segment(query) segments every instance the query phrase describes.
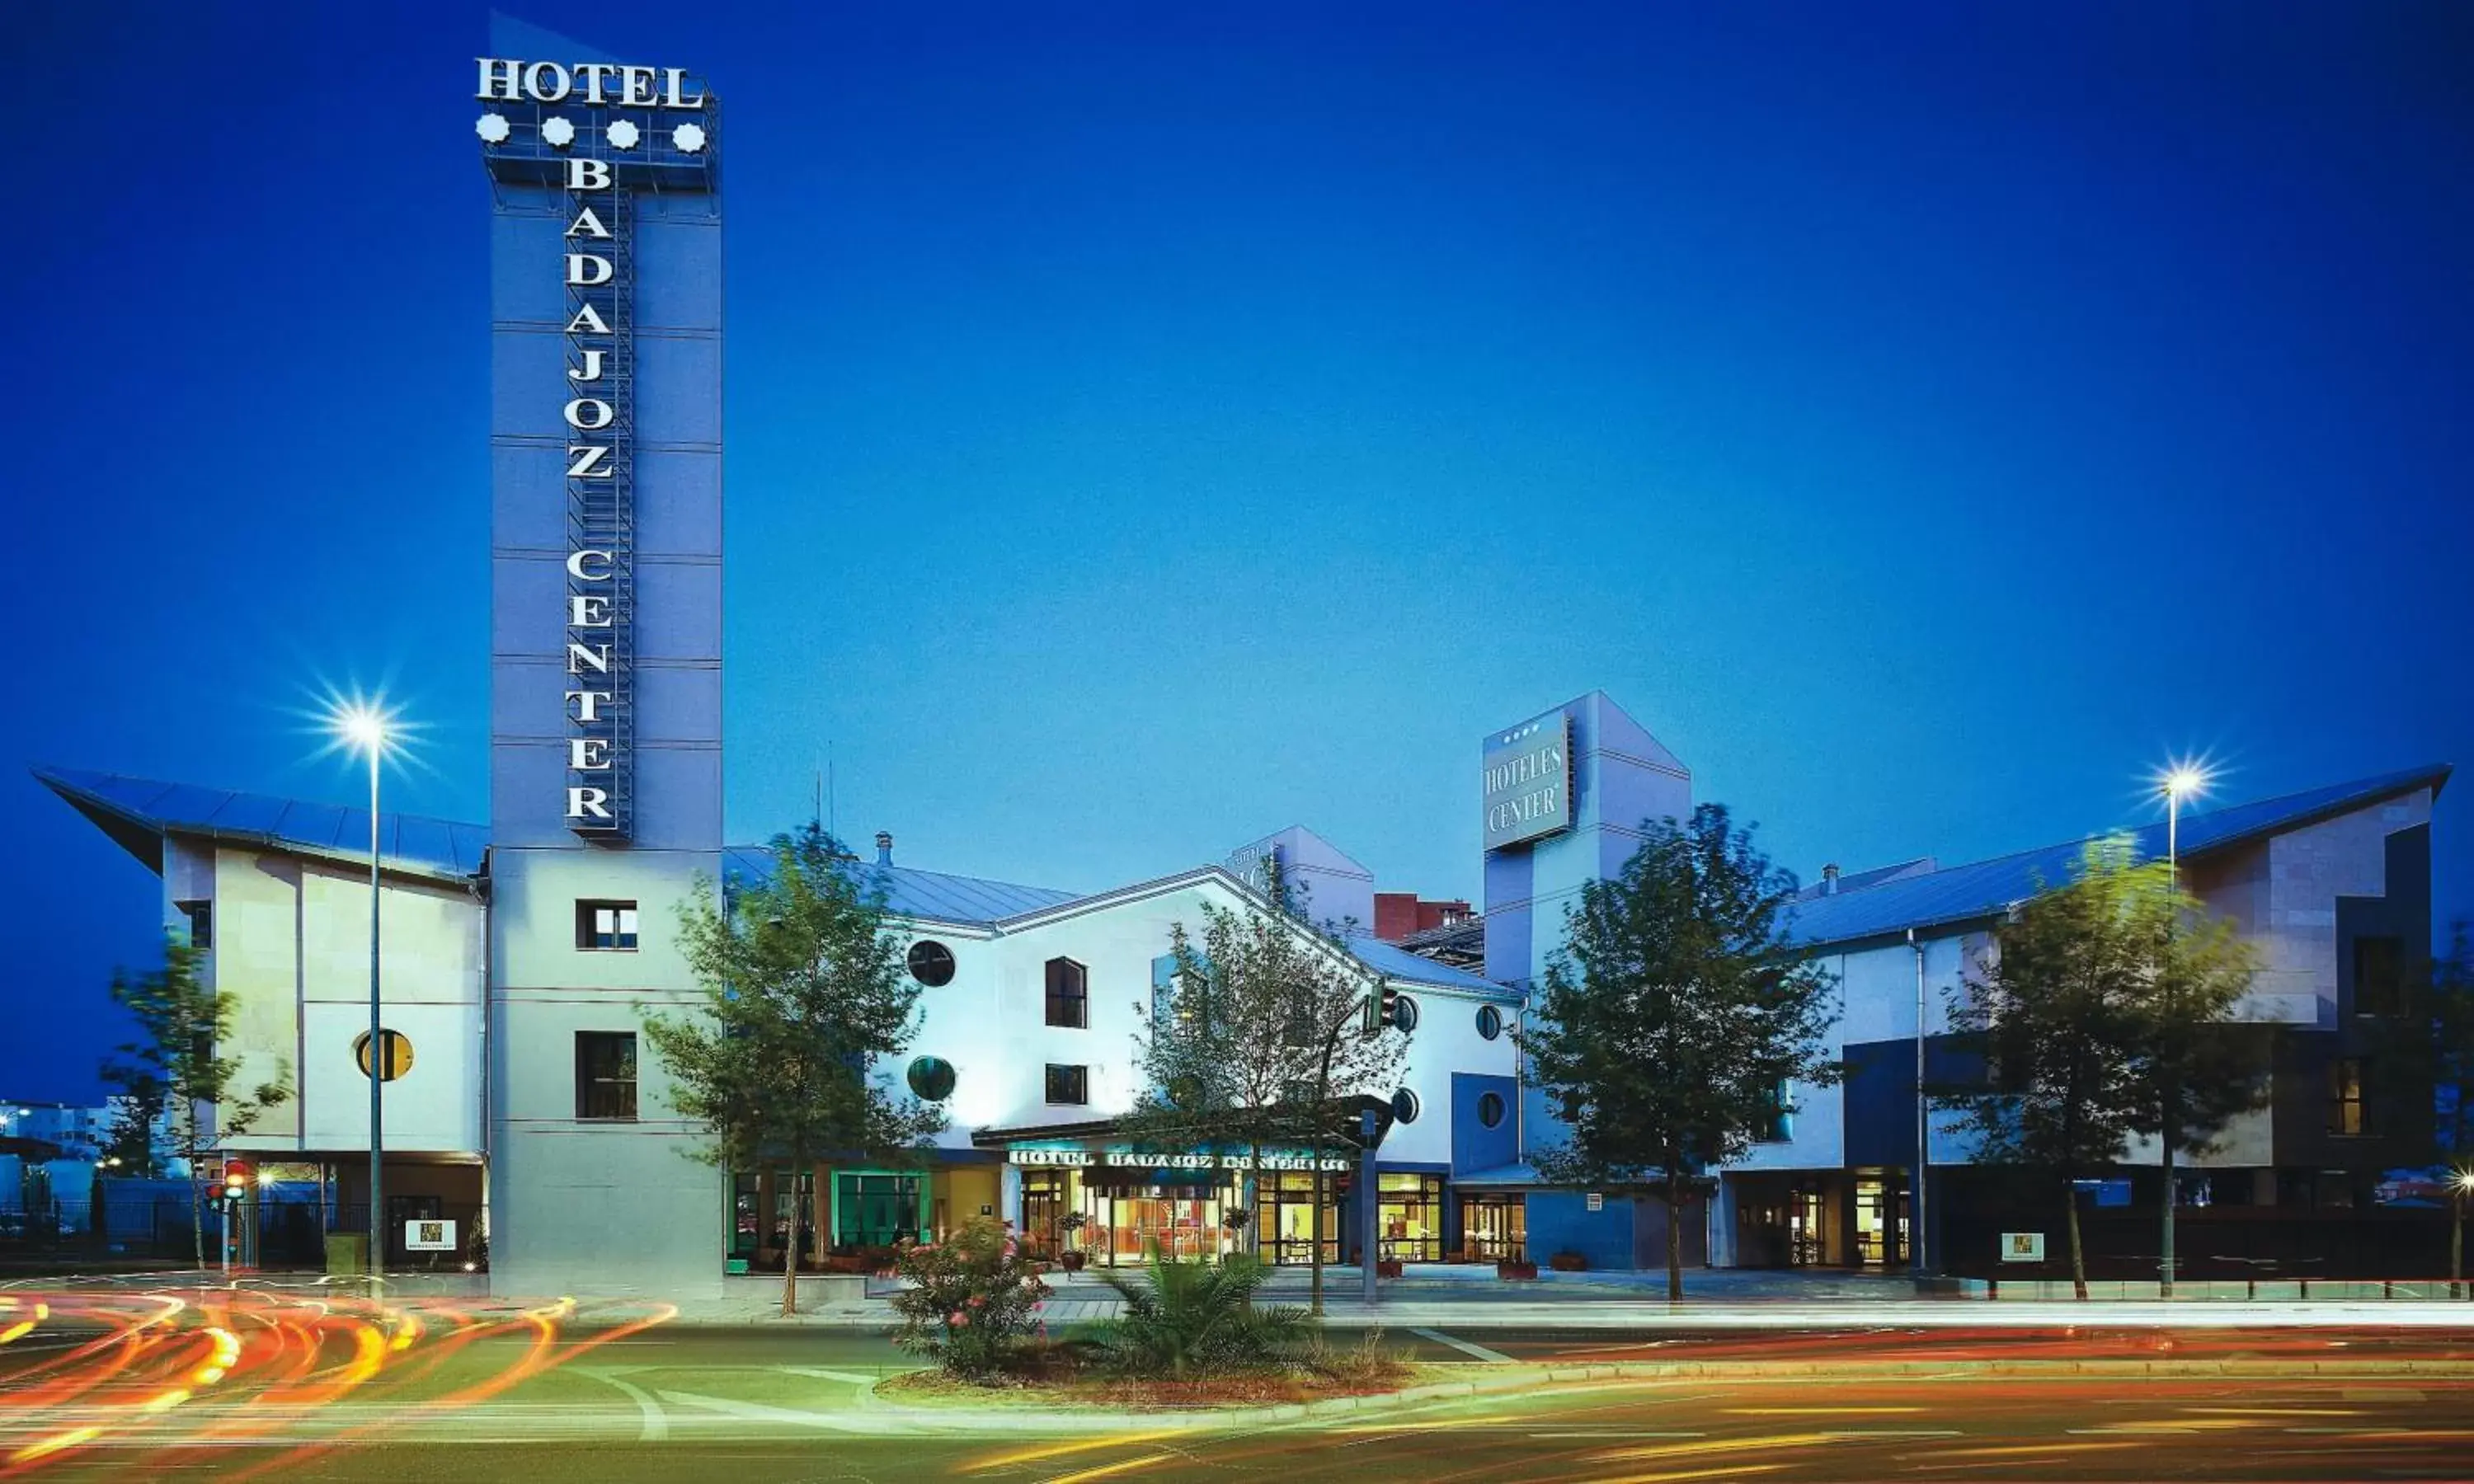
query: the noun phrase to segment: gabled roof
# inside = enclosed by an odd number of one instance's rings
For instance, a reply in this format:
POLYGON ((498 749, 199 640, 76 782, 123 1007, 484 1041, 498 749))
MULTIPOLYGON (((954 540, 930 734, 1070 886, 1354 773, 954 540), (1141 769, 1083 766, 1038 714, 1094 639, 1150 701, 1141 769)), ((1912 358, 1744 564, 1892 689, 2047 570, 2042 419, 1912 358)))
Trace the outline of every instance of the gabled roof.
MULTIPOLYGON (((2043 890, 2071 880, 2087 841, 2077 840, 1970 864, 1853 886, 1844 878, 1835 894, 1807 897, 1795 903, 1789 935, 1807 945, 1817 946, 1994 918, 2043 890)), ((2438 793, 2451 774, 2448 765, 2433 765, 2184 817, 2179 826, 2178 853, 2187 858, 2239 846, 2423 787, 2438 793)), ((2142 859, 2160 857, 2166 850, 2167 824, 2159 822, 2124 831, 2142 859)))
MULTIPOLYGON (((162 836, 179 833, 364 863, 368 860, 369 810, 79 770, 36 767, 34 776, 154 871, 162 871, 162 836)), ((450 878, 469 878, 479 872, 488 832, 481 826, 420 816, 381 811, 379 850, 389 869, 450 878)))

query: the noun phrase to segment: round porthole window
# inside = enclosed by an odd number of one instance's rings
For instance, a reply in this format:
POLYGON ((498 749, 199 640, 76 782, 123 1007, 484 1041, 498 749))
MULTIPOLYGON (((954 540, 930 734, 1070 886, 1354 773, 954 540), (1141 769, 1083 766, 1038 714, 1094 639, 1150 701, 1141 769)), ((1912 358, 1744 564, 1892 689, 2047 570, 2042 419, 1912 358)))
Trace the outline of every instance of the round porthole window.
POLYGON ((1476 1017, 1476 1028, 1483 1039, 1491 1041, 1498 1039, 1504 1028, 1504 1020, 1500 1010, 1492 1005, 1484 1005, 1478 1011, 1476 1017))
MULTIPOLYGON (((414 1059, 412 1043, 407 1036, 390 1029, 382 1029, 380 1034, 387 1048, 380 1081, 392 1081, 401 1078, 411 1069, 414 1059)), ((356 1065, 364 1075, 371 1071, 370 1033, 362 1032, 354 1038, 352 1045, 356 1065)))
POLYGON ((1400 1124, 1411 1124, 1418 1120, 1420 1110, 1420 1102, 1413 1090, 1404 1088, 1397 1090, 1391 1101, 1395 1121, 1400 1124))
POLYGON ((1414 1032, 1419 1022, 1419 1008, 1416 1001, 1406 994, 1398 994, 1395 999, 1393 1024, 1404 1033, 1414 1032))
POLYGON ((908 1070, 908 1084, 914 1094, 927 1101, 941 1101, 950 1096, 955 1088, 957 1079, 955 1068, 946 1061, 938 1057, 924 1056, 914 1059, 908 1070))
POLYGON ((907 963, 910 974, 919 983, 930 988, 941 987, 951 982, 956 970, 956 962, 950 950, 941 943, 932 940, 923 940, 914 944, 909 951, 907 963))
POLYGON ((1482 1094, 1478 1101, 1477 1112, 1481 1124, 1489 1130, 1495 1129, 1503 1123, 1507 1111, 1505 1101, 1500 1094, 1490 1091, 1482 1094))

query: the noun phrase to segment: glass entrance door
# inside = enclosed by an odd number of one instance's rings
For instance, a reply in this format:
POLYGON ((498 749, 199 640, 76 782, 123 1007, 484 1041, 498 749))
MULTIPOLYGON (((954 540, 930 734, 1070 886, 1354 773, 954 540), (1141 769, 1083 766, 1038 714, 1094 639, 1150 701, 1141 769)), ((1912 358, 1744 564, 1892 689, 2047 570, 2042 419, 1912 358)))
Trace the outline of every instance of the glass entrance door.
POLYGON ((1525 1257, 1525 1198, 1518 1196, 1471 1196, 1462 1199, 1463 1248, 1472 1259, 1524 1261, 1525 1257))
MULTIPOLYGON (((1310 1173, 1285 1172, 1262 1177, 1259 1189, 1264 1224, 1259 1234, 1263 1257, 1273 1263, 1311 1264, 1317 1236, 1316 1175, 1310 1173)), ((1339 1260, 1339 1222, 1336 1205, 1326 1204, 1321 1207, 1320 1235, 1324 1262, 1336 1264, 1339 1260)), ((1325 1181, 1326 1193, 1333 1183, 1325 1181)))
POLYGON ((1880 1176, 1861 1176, 1856 1180, 1855 1200, 1856 1261, 1861 1265, 1879 1267, 1888 1259, 1885 1185, 1880 1176))

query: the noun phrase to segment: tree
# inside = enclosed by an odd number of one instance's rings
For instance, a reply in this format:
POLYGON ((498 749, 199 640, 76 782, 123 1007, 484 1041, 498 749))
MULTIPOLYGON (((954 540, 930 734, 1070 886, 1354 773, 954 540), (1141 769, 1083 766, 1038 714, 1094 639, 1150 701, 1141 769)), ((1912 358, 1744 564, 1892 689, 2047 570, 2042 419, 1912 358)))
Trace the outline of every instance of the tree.
POLYGON ((2159 1293, 2171 1299, 2176 1271, 2177 1156, 2206 1154, 2231 1118, 2263 1106, 2268 1093, 2268 1045, 2261 1028, 2242 1026, 2235 1017, 2258 967, 2256 953, 2228 919, 2211 916, 2197 900, 2181 891, 2171 866, 2118 867, 2129 874, 2128 921, 2122 924, 2143 961, 2133 963, 2123 985, 2132 1036, 2130 1057, 2135 1131, 2158 1139, 2163 1181, 2159 1293))
POLYGON ((157 1178, 160 1171, 156 1155, 156 1130, 166 1107, 162 1084, 141 1068, 133 1068, 133 1075, 110 1100, 112 1118, 100 1155, 126 1178, 157 1178))
MULTIPOLYGON (((1172 976, 1137 1039, 1137 1065, 1148 1086, 1122 1125, 1138 1142, 1163 1145, 1202 1143, 1246 1151, 1242 1199, 1249 1212, 1259 1200, 1258 1173, 1267 1151, 1300 1147, 1313 1158, 1317 1231, 1312 1245, 1312 1311, 1322 1310, 1323 1259, 1320 1224, 1326 1179, 1322 1167, 1327 1153, 1345 1145, 1350 1110, 1365 1096, 1388 1097, 1396 1086, 1409 1037, 1390 1024, 1375 1024, 1370 1011, 1381 1002, 1384 980, 1347 946, 1346 923, 1313 926, 1289 894, 1275 894, 1273 905, 1228 909, 1205 902, 1199 941, 1180 923, 1172 931, 1172 976)), ((1243 1229, 1258 1246, 1263 1223, 1249 1219, 1243 1229)))
POLYGON ((2262 1103, 2266 1065, 2256 1034, 2228 1020, 2254 972, 2254 958, 2228 922, 2212 918, 2177 886, 2164 862, 2140 863, 2129 836, 2090 842, 2073 881, 2030 898, 1998 931, 1992 962, 1950 993, 1951 1019, 1960 1042, 1983 1056, 1988 1076, 1977 1087, 1944 1089, 1941 1100, 1964 1110, 1979 1161, 2044 1168, 2061 1183, 2075 1295, 2086 1298, 2085 1259, 2075 1194, 2077 1180, 2122 1161, 2132 1137, 2153 1137, 2162 1148, 2166 1198, 2162 1276, 2171 1284, 2175 1156, 2204 1153, 2230 1118, 2262 1103))
POLYGON ((1554 1184, 1645 1190, 1667 1208, 1668 1299, 1682 1299, 1682 1221, 1689 1197, 1708 1189, 1711 1170, 1745 1152, 1790 1082, 1827 1084, 1839 1074, 1823 1051, 1832 979, 1786 941, 1781 922, 1796 889, 1793 875, 1774 868, 1720 804, 1703 804, 1684 826, 1671 819, 1643 824, 1644 841, 1616 877, 1584 883, 1580 902, 1566 911, 1564 943, 1550 960, 1536 1012, 1517 1033, 1532 1083, 1562 1110, 1568 1137, 1535 1160, 1542 1177, 1554 1184))
POLYGON ((206 1196, 206 1159, 229 1140, 246 1135, 265 1113, 290 1097, 288 1062, 278 1060, 275 1077, 243 1091, 241 1056, 219 1054, 230 1040, 237 1012, 235 996, 210 989, 200 974, 204 954, 185 942, 167 940, 163 969, 140 975, 114 974, 110 997, 137 1021, 141 1039, 122 1043, 101 1068, 101 1077, 131 1103, 168 1107, 168 1152, 185 1163, 190 1190, 190 1221, 196 1263, 206 1267, 202 1214, 206 1196))
MULTIPOLYGON (((883 895, 819 826, 773 839, 770 874, 702 892, 680 907, 682 949, 703 995, 697 1014, 644 1017, 644 1032, 671 1079, 673 1106, 713 1137, 691 1156, 730 1171, 786 1156, 796 1180, 826 1154, 876 1163, 911 1163, 946 1120, 941 1110, 894 1092, 889 1075, 872 1071, 877 1062, 900 1056, 915 1037, 918 987, 904 970, 902 945, 888 927, 883 895)), ((795 1314, 799 1238, 795 1220, 785 1256, 784 1315, 795 1314)))
MULTIPOLYGON (((2463 1296, 2464 1228, 2469 1198, 2474 1198, 2474 944, 2463 922, 2455 924, 2449 954, 2435 963, 2415 966, 2402 977, 2398 1014, 2378 1018, 2368 1049, 2379 1074, 2369 1082, 2375 1095, 2374 1117, 2438 1164, 2451 1209, 2449 1298, 2463 1296)), ((2358 1009, 2365 987, 2357 983, 2358 1009)))

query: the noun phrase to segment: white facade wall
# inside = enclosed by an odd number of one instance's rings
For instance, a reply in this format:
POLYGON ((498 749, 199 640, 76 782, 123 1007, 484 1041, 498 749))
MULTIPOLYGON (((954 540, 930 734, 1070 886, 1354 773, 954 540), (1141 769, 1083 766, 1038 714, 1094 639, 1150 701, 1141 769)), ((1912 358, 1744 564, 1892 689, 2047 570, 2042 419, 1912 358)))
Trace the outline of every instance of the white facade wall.
MULTIPOLYGON (((957 1070, 949 1128, 937 1140, 942 1148, 968 1149, 971 1130, 1098 1120, 1127 1113, 1142 1090, 1137 1060, 1138 1036, 1149 1016, 1155 960, 1168 953, 1176 923, 1200 934, 1204 903, 1236 910, 1244 899, 1221 882, 1204 881, 1147 895, 1065 908, 1004 934, 921 922, 910 924, 907 940, 934 939, 953 952, 957 971, 949 985, 921 991, 921 1028, 909 1052, 876 1069, 900 1088, 911 1059, 940 1056, 957 1070), (1056 957, 1073 958, 1087 970, 1088 1029, 1046 1025, 1046 965, 1056 957), (1089 1102, 1079 1106, 1047 1103, 1045 1068, 1051 1063, 1086 1066, 1089 1102)), ((1395 1127, 1382 1151, 1385 1161, 1446 1163, 1449 1160, 1450 1074, 1456 1070, 1512 1075, 1516 1055, 1511 1035, 1485 1041, 1475 1027, 1480 997, 1442 986, 1401 983, 1419 1007, 1402 1079, 1422 1104, 1417 1123, 1395 1127)))
MULTIPOLYGON (((355 1060, 354 1041, 368 1030, 369 881, 365 867, 287 853, 175 840, 167 843, 164 878, 166 922, 184 923, 174 902, 204 899, 212 905, 213 938, 207 958, 211 984, 237 1003, 230 1050, 240 1055, 243 1087, 283 1076, 294 1090, 288 1101, 261 1114, 249 1134, 226 1140, 230 1148, 265 1153, 365 1148, 369 1142, 368 1084, 355 1060)), ((477 1155, 482 1147, 483 909, 465 886, 404 875, 386 875, 381 890, 383 1022, 412 1041, 413 1067, 386 1088, 384 1139, 391 1152, 477 1155)))

